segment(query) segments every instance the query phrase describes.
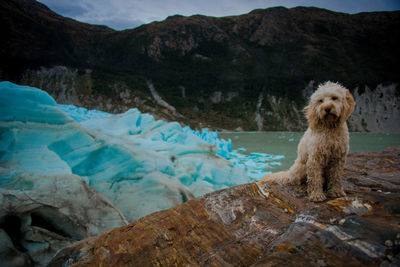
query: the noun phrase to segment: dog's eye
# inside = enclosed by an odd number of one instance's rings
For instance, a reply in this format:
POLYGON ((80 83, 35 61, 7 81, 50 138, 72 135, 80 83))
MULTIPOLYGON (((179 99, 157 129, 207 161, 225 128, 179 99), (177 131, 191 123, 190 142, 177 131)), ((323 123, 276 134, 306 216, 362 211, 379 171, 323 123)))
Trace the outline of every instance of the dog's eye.
POLYGON ((323 100, 321 99, 317 102, 322 103, 323 103, 323 100))
POLYGON ((334 101, 338 99, 338 97, 334 96, 333 96, 330 98, 334 101))

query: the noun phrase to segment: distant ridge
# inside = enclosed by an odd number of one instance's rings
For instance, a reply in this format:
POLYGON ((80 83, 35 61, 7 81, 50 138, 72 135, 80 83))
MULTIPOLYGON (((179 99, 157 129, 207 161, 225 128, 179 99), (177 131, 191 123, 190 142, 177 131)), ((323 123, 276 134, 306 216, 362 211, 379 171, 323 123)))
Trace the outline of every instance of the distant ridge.
MULTIPOLYGON (((0 44, 0 79, 42 87, 57 98, 60 93, 68 91, 70 103, 111 112, 119 112, 135 107, 169 120, 177 120, 192 126, 224 129, 265 130, 302 130, 305 125, 301 110, 306 100, 306 90, 312 90, 320 82, 327 80, 339 81, 353 91, 357 86, 361 94, 366 87, 375 88, 379 85, 399 84, 400 67, 398 63, 400 56, 400 11, 351 14, 333 12, 325 9, 307 7, 258 9, 244 15, 218 18, 198 15, 187 17, 178 15, 172 16, 161 22, 155 22, 124 31, 116 31, 106 27, 83 23, 57 15, 41 3, 31 0, 0 0, 0 33, 3 40, 0 44), (147 85, 147 81, 151 81, 160 96, 184 117, 178 117, 156 103, 147 85), (261 91, 265 95, 258 110, 257 105, 261 91), (263 119, 262 126, 256 119, 256 110, 263 119)), ((368 130, 367 126, 362 129, 353 130, 368 130)))

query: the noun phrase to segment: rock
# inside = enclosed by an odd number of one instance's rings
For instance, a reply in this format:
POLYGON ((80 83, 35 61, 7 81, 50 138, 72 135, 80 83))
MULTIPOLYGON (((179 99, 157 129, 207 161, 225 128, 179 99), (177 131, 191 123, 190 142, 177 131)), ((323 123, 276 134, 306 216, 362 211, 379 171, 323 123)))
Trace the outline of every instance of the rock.
POLYGON ((305 186, 300 187, 255 183, 245 184, 213 192, 170 209, 153 213, 126 226, 108 231, 100 236, 84 240, 62 250, 53 259, 48 266, 173 266, 344 266, 395 266, 399 264, 399 247, 400 177, 400 147, 390 149, 377 153, 359 153, 349 155, 344 180, 347 197, 327 200, 321 203, 314 203, 307 200, 305 186))
POLYGON ((10 237, 4 230, 0 229, 0 256, 2 260, 1 266, 31 266, 32 262, 28 255, 27 255, 15 248, 13 241, 10 237))
POLYGON ((44 175, 40 176, 18 175, 18 179, 13 180, 13 185, 3 185, 0 189, 0 239, 2 244, 0 250, 0 256, 3 262, 0 266, 28 266, 32 265, 39 266, 45 266, 58 250, 90 236, 98 235, 107 230, 128 224, 126 219, 103 195, 95 190, 79 177, 74 175, 44 175))
POLYGON ((359 88, 356 88, 354 92, 354 98, 357 104, 349 122, 349 128, 353 131, 380 132, 400 133, 400 124, 392 122, 400 120, 400 112, 399 99, 397 96, 397 84, 392 84, 385 85, 380 84, 375 88, 370 88, 365 85, 365 90, 361 93, 359 88))
POLYGON ((77 69, 71 69, 64 66, 55 66, 51 68, 47 68, 43 67, 39 70, 28 70, 24 73, 24 77, 21 79, 26 83, 35 83, 37 87, 41 88, 49 93, 58 103, 65 104, 74 104, 81 105, 77 95, 75 82, 76 82, 77 73, 77 69))

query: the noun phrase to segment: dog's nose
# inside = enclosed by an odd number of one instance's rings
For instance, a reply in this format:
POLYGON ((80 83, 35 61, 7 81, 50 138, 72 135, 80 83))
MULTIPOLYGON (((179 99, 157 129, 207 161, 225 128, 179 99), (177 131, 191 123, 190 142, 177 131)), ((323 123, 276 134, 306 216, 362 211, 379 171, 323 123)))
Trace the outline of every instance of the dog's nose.
POLYGON ((326 108, 325 111, 326 113, 330 113, 331 112, 331 108, 326 108))

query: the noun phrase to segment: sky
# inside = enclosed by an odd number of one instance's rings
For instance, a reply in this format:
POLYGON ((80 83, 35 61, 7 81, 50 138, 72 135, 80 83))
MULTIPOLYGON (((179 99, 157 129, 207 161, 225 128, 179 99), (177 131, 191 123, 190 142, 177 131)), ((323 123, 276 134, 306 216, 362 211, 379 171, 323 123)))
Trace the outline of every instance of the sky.
POLYGON ((198 14, 217 17, 246 14, 255 9, 272 7, 277 6, 293 7, 298 6, 314 6, 339 12, 354 13, 376 11, 385 11, 400 10, 400 0, 318 0, 314 1, 306 0, 290 0, 286 1, 264 0, 38 0, 55 12, 63 16, 69 17, 82 22, 104 25, 117 30, 132 28, 155 21, 161 21, 165 19, 169 16, 177 14, 187 16, 198 14))

